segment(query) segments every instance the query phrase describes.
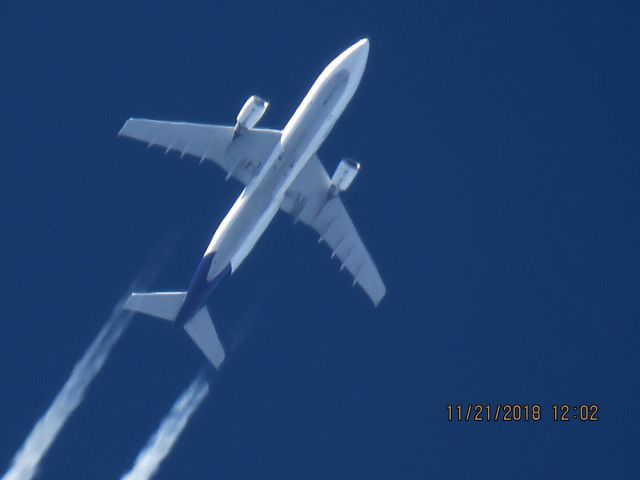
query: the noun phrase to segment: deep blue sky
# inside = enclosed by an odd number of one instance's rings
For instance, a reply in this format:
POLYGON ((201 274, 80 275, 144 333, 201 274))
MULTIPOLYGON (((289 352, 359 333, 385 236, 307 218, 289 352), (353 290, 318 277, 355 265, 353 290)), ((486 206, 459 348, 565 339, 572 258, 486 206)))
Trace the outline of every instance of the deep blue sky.
MULTIPOLYGON (((319 154, 330 171, 344 155, 360 160, 364 170, 344 199, 388 286, 388 297, 374 310, 309 230, 278 216, 250 258, 211 302, 212 312, 232 330, 251 328, 157 478, 630 478, 638 476, 639 419, 640 261, 639 11, 634 2, 381 2, 196 2, 4 3, 0 8, 0 215, 2 219, 0 303, 4 328, 0 340, 0 464, 3 470, 152 250, 177 237, 154 289, 184 289, 210 235, 242 189, 217 170, 115 137, 128 116, 231 124, 247 96, 258 93, 272 102, 263 126, 282 127, 323 67, 344 48, 365 35, 371 39, 369 62, 359 90, 319 154), (540 403, 544 418, 538 423, 448 423, 446 403, 540 403), (598 403, 601 419, 597 424, 553 423, 550 410, 553 403, 598 403)), ((204 363, 187 338, 148 318, 134 322, 46 459, 42 478, 114 479, 124 472, 176 397, 204 363)))

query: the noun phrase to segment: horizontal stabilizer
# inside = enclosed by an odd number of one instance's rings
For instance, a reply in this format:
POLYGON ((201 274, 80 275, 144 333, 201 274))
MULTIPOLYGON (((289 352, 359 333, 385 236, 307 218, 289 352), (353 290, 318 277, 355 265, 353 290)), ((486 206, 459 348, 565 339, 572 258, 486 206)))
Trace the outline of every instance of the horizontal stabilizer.
POLYGON ((124 308, 129 310, 146 314, 155 317, 170 321, 174 321, 186 296, 186 292, 154 292, 152 293, 132 293, 125 303, 124 308))
POLYGON ((224 350, 221 344, 207 308, 203 307, 192 319, 185 324, 184 328, 196 344, 215 367, 217 370, 224 360, 225 356, 224 350))

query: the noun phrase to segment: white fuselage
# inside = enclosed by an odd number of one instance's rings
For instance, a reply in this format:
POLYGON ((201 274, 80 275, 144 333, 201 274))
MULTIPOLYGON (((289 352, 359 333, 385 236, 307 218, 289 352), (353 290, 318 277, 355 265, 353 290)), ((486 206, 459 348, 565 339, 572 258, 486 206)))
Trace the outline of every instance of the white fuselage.
POLYGON ((258 174, 244 190, 220 224, 205 252, 204 257, 214 254, 206 279, 211 280, 230 265, 231 272, 235 271, 250 252, 275 216, 288 189, 309 160, 316 152, 331 130, 355 92, 362 76, 368 55, 368 41, 364 39, 351 46, 328 65, 315 82, 283 130, 282 136, 258 174))

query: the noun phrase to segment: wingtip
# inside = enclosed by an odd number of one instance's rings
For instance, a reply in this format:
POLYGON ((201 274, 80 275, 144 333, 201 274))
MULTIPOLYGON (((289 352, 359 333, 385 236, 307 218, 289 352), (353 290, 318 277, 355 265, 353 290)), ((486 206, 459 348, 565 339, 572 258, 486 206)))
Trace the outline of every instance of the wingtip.
POLYGON ((124 135, 124 131, 129 121, 130 120, 127 120, 120 129, 117 134, 118 137, 120 137, 124 135))
POLYGON ((131 117, 127 119, 121 128, 118 132, 117 136, 120 137, 125 135, 125 133, 124 132, 129 123, 129 122, 133 120, 133 117, 131 117))
POLYGON ((385 288, 381 295, 375 300, 373 300, 374 306, 374 308, 377 308, 386 295, 386 288, 385 288))

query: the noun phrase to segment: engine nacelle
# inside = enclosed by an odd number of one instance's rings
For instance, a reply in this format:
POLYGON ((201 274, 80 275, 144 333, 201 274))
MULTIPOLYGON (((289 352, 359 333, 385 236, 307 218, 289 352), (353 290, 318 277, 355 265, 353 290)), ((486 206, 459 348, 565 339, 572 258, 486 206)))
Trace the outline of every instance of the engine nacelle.
POLYGON ((269 102, 253 94, 245 103, 237 116, 237 122, 235 128, 236 133, 240 133, 255 126, 265 113, 269 105, 269 102))
POLYGON ((342 159, 338 165, 331 179, 330 193, 334 195, 347 190, 352 183, 360 169, 360 164, 352 159, 342 159))

